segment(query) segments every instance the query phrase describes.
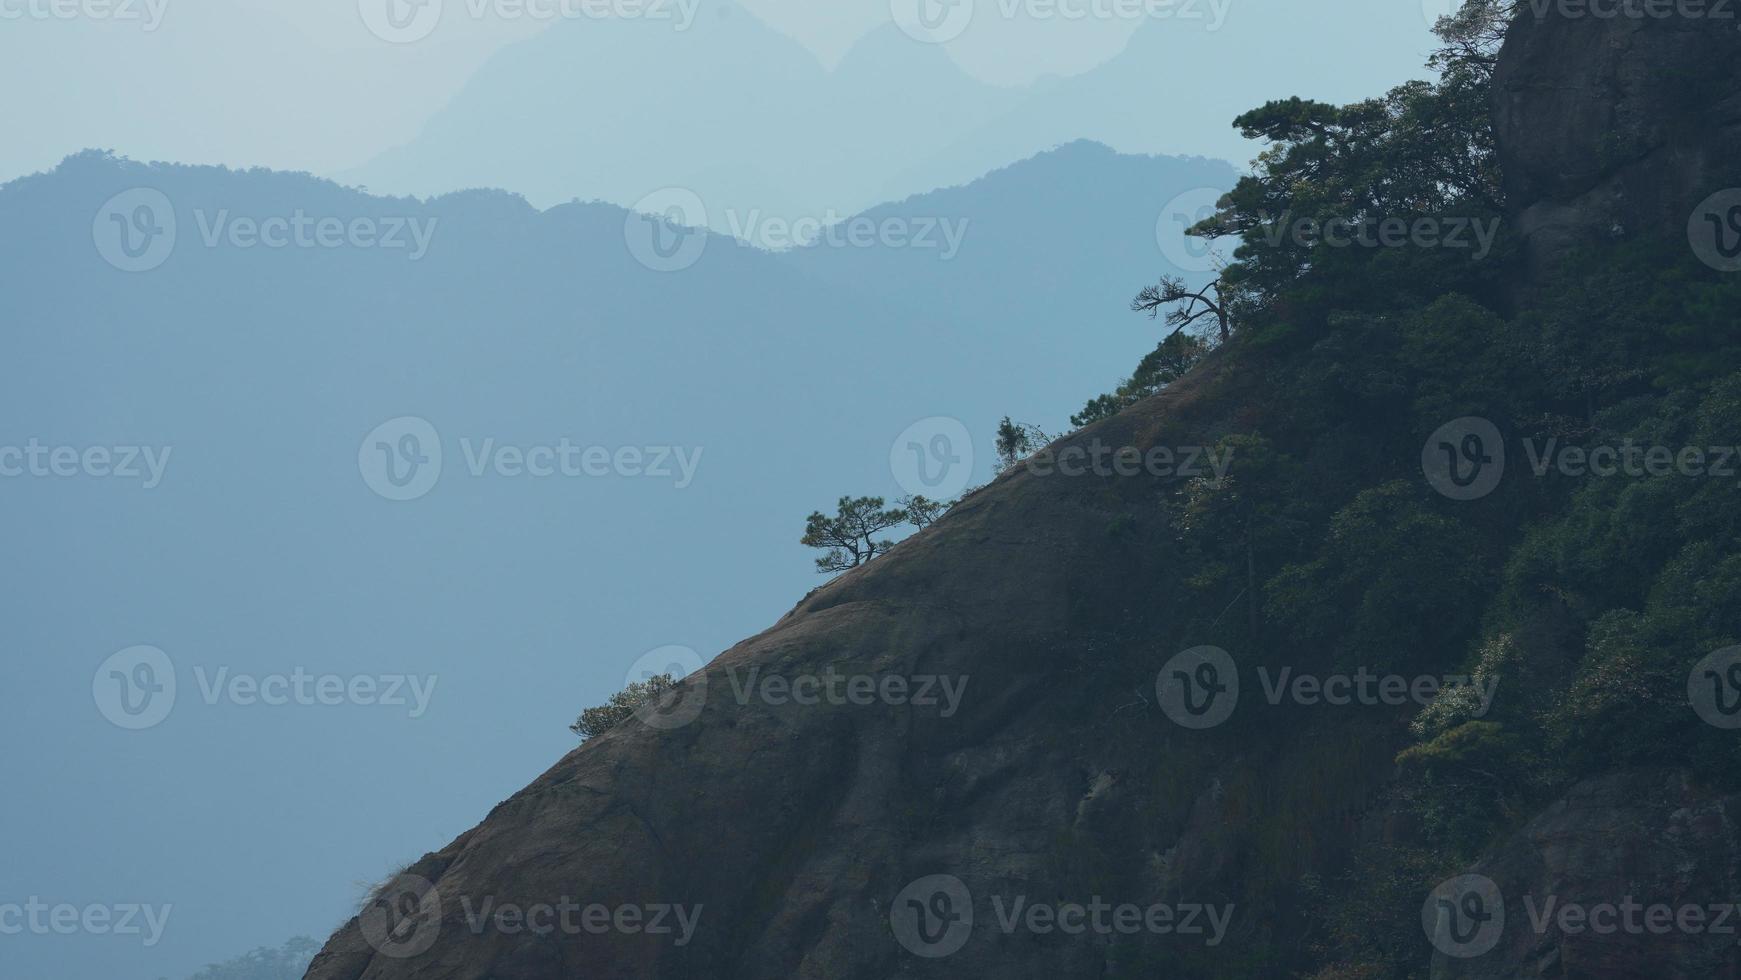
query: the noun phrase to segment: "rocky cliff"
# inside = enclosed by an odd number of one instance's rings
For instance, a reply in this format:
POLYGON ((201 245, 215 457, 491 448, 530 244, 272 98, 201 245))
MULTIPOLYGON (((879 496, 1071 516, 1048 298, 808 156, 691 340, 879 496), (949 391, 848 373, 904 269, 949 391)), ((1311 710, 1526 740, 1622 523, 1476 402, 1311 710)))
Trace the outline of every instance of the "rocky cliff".
POLYGON ((1641 235, 1683 235, 1696 207, 1711 195, 1736 186, 1741 167, 1741 10, 1729 3, 1676 1, 1603 4, 1526 4, 1510 30, 1494 76, 1493 96, 1499 155, 1518 233, 1526 240, 1533 262, 1548 262, 1575 245, 1641 235), (1621 12, 1598 16, 1597 8, 1621 12))
MULTIPOLYGON (((1188 475, 1108 468, 1074 477, 1055 467, 1016 467, 889 554, 817 590, 771 629, 723 653, 661 706, 583 745, 449 846, 413 864, 331 940, 309 969, 309 980, 550 980, 554 978, 1276 977, 1326 960, 1322 882, 1394 871, 1371 857, 1422 836, 1391 792, 1418 702, 1378 698, 1364 710, 1326 711, 1310 691, 1268 701, 1249 666, 1334 672, 1329 651, 1291 647, 1287 635, 1261 637, 1250 551, 1231 578, 1249 582, 1222 610, 1197 610, 1172 506, 1188 475), (1206 644, 1249 616, 1237 675, 1206 644), (1236 676, 1249 685, 1235 715, 1217 719, 1218 693, 1236 676)), ((1581 781, 1543 811, 1519 814, 1484 858, 1428 895, 1406 874, 1381 912, 1421 920, 1393 956, 1444 977, 1741 977, 1734 931, 1653 926, 1653 908, 1718 910, 1741 895, 1734 798, 1667 767, 1581 781), (1634 901, 1640 928, 1584 929, 1587 924, 1634 901)), ((1681 237, 1701 200, 1741 181, 1741 34, 1719 20, 1588 19, 1528 13, 1512 28, 1495 77, 1496 133, 1517 225, 1539 263, 1575 244, 1638 235, 1681 237)), ((1213 356, 1162 394, 1068 437, 1049 452, 1181 453, 1246 432, 1264 380, 1213 356)), ((1325 471, 1380 467, 1359 439, 1327 435, 1288 447, 1325 471)), ((1393 582, 1373 582, 1362 601, 1467 619, 1393 582)), ((1397 378, 1312 376, 1301 385, 1360 392, 1408 390, 1397 378)), ((1491 586, 1449 562, 1434 568, 1448 590, 1491 586)), ((1320 980, 1367 980, 1382 974, 1326 967, 1320 980)), ((1396 540, 1440 546, 1442 523, 1396 540)), ((1318 619, 1358 621, 1359 611, 1338 606, 1318 619)), ((1222 501, 1250 527, 1250 500, 1222 501)), ((1315 493, 1306 481, 1275 493, 1315 493)))
POLYGON ((1628 980, 1647 977, 1730 978, 1741 976, 1741 957, 1736 941, 1741 932, 1736 885, 1741 879, 1741 798, 1702 790, 1678 774, 1633 772, 1587 781, 1542 812, 1471 871, 1477 886, 1470 894, 1481 894, 1493 949, 1475 957, 1439 953, 1432 974, 1435 980, 1561 977, 1585 980, 1628 980))
MULTIPOLYGON (((1269 944, 1279 930, 1244 901, 1250 886, 1329 868, 1373 773, 1383 773, 1396 730, 1347 745, 1239 745, 1236 738, 1188 730, 1163 719, 1154 704, 1154 653, 1183 648, 1156 584, 1167 561, 1156 496, 1174 479, 1037 473, 1019 468, 957 506, 941 523, 817 591, 770 630, 727 651, 689 682, 663 721, 631 721, 584 745, 446 849, 415 864, 383 897, 408 915, 372 925, 368 914, 340 931, 310 968, 312 980, 399 978, 718 977, 1097 976, 1112 958, 1217 961, 1269 944), (678 906, 700 910, 692 937, 572 924, 539 936, 513 922, 477 921, 480 910, 558 905, 566 901, 609 909, 678 906), (1178 917, 1178 929, 1100 936, 1030 928, 1025 906, 1100 902, 1178 917), (807 706, 764 691, 769 674, 791 681, 832 671, 853 677, 906 679, 910 696, 834 699, 807 706), (949 918, 939 914, 926 938, 898 935, 913 883, 948 876, 965 890, 947 913, 974 916, 960 948, 948 951, 949 918), (1111 677, 1105 664, 1151 662, 1143 672, 1111 677), (999 913, 1023 920, 1005 932, 999 913), (962 692, 954 711, 941 691, 962 692)), ((1075 436, 1065 445, 1172 446, 1211 443, 1230 404, 1212 366, 1153 401, 1075 436)), ((937 892, 918 895, 928 914, 937 892)))

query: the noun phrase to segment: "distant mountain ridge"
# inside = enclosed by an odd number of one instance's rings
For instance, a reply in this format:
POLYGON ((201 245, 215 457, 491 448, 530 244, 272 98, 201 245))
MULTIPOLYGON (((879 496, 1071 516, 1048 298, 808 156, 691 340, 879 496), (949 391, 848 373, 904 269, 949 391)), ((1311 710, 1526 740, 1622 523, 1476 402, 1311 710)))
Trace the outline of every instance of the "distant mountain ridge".
POLYGON ((1015 95, 971 81, 939 50, 917 46, 891 25, 859 42, 834 71, 827 71, 802 47, 734 5, 704 5, 691 29, 679 32, 656 22, 608 21, 561 23, 493 58, 416 140, 338 178, 385 192, 426 194, 459 187, 500 186, 543 206, 578 197, 628 205, 666 185, 697 192, 714 213, 758 211, 793 216, 856 210, 874 203, 854 171, 892 172, 916 163, 922 154, 983 117, 1013 106, 1015 95), (559 124, 528 124, 533 120, 561 120, 559 124), (626 86, 634 98, 615 97, 626 86))
MULTIPOLYGON (((631 206, 650 193, 676 186, 701 197, 717 231, 728 229, 723 214, 754 211, 793 218, 852 212, 940 187, 966 183, 1010 161, 1085 137, 1131 153, 1197 153, 1240 161, 1256 150, 1227 125, 1234 116, 1278 94, 1268 75, 1233 72, 1228 52, 1316 81, 1307 92, 1329 98, 1357 95, 1371 88, 1357 78, 1315 70, 1322 54, 1297 43, 1315 15, 1294 3, 1249 14, 1299 23, 1296 30, 1211 34, 1187 21, 1153 20, 1138 27, 1122 55, 1088 73, 1070 78, 1047 77, 1025 88, 1003 88, 976 81, 954 63, 944 46, 919 43, 890 22, 861 39, 831 71, 795 42, 734 4, 704 1, 691 28, 682 32, 656 21, 565 22, 497 54, 416 139, 336 178, 383 192, 428 194, 457 187, 494 186, 514 190, 541 207, 579 197, 631 206), (1152 113, 1130 111, 1134 99, 1155 106, 1152 113)), ((1361 62, 1360 73, 1390 79, 1415 74, 1416 52, 1379 49, 1361 62)), ((1400 15, 1380 0, 1350 0, 1394 25, 1400 15)))
MULTIPOLYGON (((848 493, 901 497, 890 448, 919 419, 954 418, 972 437, 960 484, 991 477, 991 435, 1003 413, 1053 426, 1123 376, 1158 339, 1156 326, 1126 310, 1132 292, 1172 266, 1156 240, 1157 213, 1178 193, 1235 179, 1221 162, 1124 156, 1074 143, 969 184, 869 210, 870 219, 941 218, 964 231, 951 257, 883 236, 770 253, 721 235, 670 230, 682 267, 656 272, 630 246, 647 220, 604 202, 541 210, 504 191, 466 191, 419 199, 374 196, 305 174, 137 163, 90 151, 0 188, 0 358, 23 368, 0 394, 4 444, 173 447, 161 484, 147 491, 121 480, 5 479, 2 530, 22 561, 11 579, 14 643, 45 655, 14 659, 10 683, 36 694, 12 708, 14 723, 87 758, 126 762, 12 816, 11 833, 36 842, 7 867, 21 881, 54 879, 65 851, 64 813, 102 814, 128 800, 130 836, 76 834, 97 865, 126 869, 110 886, 173 898, 176 926, 153 951, 107 946, 79 961, 9 961, 19 976, 174 976, 288 933, 323 933, 355 906, 346 883, 443 841, 574 745, 566 724, 622 687, 641 653, 676 643, 709 657, 820 582, 799 539, 804 515, 848 493), (279 714, 200 704, 193 665, 243 672, 430 673, 441 678, 428 714, 336 710, 317 725, 282 728, 279 714), (133 738, 95 718, 89 675, 106 655, 138 642, 162 648, 180 668, 185 705, 150 737, 133 738), (676 478, 506 475, 470 461, 486 445, 523 451, 566 439, 578 446, 680 448, 698 463, 688 486, 676 478), (426 495, 387 500, 360 473, 360 445, 385 421, 422 418, 446 456, 426 495), (296 814, 280 848, 192 873, 184 856, 271 811, 296 814), (201 777, 223 771, 227 790, 187 818, 184 759, 201 777), (428 235, 426 255, 373 243, 412 223, 428 235), (332 840, 331 820, 354 805, 381 818, 332 840), (138 257, 104 255, 121 216, 138 257), (322 225, 382 232, 321 247, 322 225), (263 879, 272 881, 273 916, 244 901, 263 879), (430 783, 431 751, 450 775, 430 783)), ((0 777, 29 786, 54 756, 14 752, 0 777)))

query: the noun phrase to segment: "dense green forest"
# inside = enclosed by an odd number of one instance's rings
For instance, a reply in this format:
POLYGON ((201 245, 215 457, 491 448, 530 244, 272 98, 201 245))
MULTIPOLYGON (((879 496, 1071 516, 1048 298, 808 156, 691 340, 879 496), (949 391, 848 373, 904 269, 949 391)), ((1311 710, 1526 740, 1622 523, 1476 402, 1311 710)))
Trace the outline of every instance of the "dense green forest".
MULTIPOLYGON (((1732 447, 1741 435, 1741 350, 1734 328, 1741 283, 1700 263, 1684 239, 1636 240, 1580 250, 1541 274, 1525 276, 1510 234, 1490 118, 1488 83, 1511 4, 1475 2, 1439 25, 1438 81, 1411 83, 1370 101, 1339 107, 1290 98, 1244 114, 1236 125, 1270 147, 1196 234, 1239 242, 1216 285, 1232 321, 1229 338, 1192 370, 1217 373, 1243 400, 1230 480, 1192 482, 1169 503, 1181 555, 1177 588, 1199 595, 1203 620, 1186 630, 1233 651, 1317 650, 1346 668, 1448 670, 1505 681, 1504 695, 1484 714, 1466 692, 1443 695, 1417 716, 1383 808, 1410 815, 1421 830, 1414 844, 1370 846, 1337 881, 1307 881, 1316 980, 1425 977, 1418 899, 1580 779, 1637 765, 1679 767, 1726 786, 1741 769, 1741 744, 1688 709, 1688 673, 1711 652, 1741 642, 1741 519, 1736 478, 1653 466, 1602 480, 1539 465, 1524 448, 1732 447), (1455 419, 1490 420, 1509 449, 1507 477, 1478 499, 1451 499, 1422 480, 1422 436, 1455 419), (1349 219, 1499 228, 1491 249, 1349 247, 1277 231, 1277 223, 1349 219), (1248 603, 1251 615, 1217 615, 1248 603)), ((1162 285, 1137 300, 1203 346, 1220 339, 1187 321, 1194 300, 1162 285)), ((1147 394, 1146 363, 1124 387, 1089 404, 1086 422, 1147 394)), ((1178 351, 1171 337, 1152 361, 1178 351)))

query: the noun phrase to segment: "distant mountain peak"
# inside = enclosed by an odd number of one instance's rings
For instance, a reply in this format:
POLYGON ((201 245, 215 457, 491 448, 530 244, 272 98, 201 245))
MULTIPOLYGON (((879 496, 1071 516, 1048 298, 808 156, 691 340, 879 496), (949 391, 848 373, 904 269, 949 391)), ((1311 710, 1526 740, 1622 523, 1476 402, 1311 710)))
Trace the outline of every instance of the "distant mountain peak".
POLYGON ((959 67, 942 46, 918 42, 906 34, 893 22, 877 27, 854 42, 832 71, 836 76, 851 76, 873 72, 883 74, 894 72, 912 73, 946 71, 967 80, 969 76, 959 67))

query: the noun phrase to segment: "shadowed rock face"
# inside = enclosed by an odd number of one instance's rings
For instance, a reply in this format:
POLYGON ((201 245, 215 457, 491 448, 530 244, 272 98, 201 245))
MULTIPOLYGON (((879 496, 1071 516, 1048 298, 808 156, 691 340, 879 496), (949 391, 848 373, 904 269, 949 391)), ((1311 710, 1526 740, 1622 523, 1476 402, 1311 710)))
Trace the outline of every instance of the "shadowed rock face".
POLYGON ((1735 883, 1741 879, 1741 838, 1736 823, 1741 797, 1713 795, 1670 774, 1629 773, 1587 781, 1543 812, 1472 871, 1493 882, 1504 903, 1503 929, 1492 952, 1467 959, 1441 955, 1434 963, 1433 980, 1561 977, 1585 980, 1627 980, 1644 977, 1723 978, 1741 977, 1741 909, 1735 883))
MULTIPOLYGON (((702 703, 694 721, 667 730, 633 719, 582 746, 448 847, 415 863, 385 897, 394 906, 417 877, 433 883, 434 900, 404 925, 403 942, 383 943, 367 915, 339 930, 308 971, 312 980, 553 980, 559 978, 1102 976, 1110 963, 1211 963, 1270 942, 1295 926, 1248 901, 1247 892, 1330 867, 1370 784, 1383 781, 1400 727, 1395 718, 1338 719, 1334 740, 1303 725, 1283 739, 1242 738, 1239 724, 1188 732, 1155 708, 1154 671, 1187 643, 1168 621, 1173 598, 1156 588, 1169 557, 1158 498, 1177 478, 1039 475, 1017 468, 890 553, 818 590, 770 630, 723 653, 683 692, 702 703), (1004 933, 996 917, 1019 896, 1030 902, 1235 904, 1222 942, 1209 947, 1206 912, 1195 913, 1202 936, 1004 933), (833 668, 843 673, 966 680, 958 712, 911 704, 773 704, 736 695, 750 668, 790 677, 833 668), (692 939, 573 929, 539 936, 487 918, 484 904, 527 906, 678 904, 702 909, 692 939), (889 909, 909 883, 934 873, 956 876, 970 893, 975 922, 965 946, 946 958, 916 957, 895 937, 889 909), (1321 769, 1325 749, 1347 765, 1321 769)), ((1163 395, 1071 438, 1073 445, 1213 445, 1227 400, 1213 361, 1163 395)))
POLYGON ((1508 199, 1532 261, 1540 265, 1581 242, 1644 234, 1682 237, 1695 208, 1715 192, 1741 186, 1741 8, 1732 3, 1684 4, 1686 10, 1704 9, 1704 16, 1678 15, 1674 4, 1636 1, 1632 8, 1666 10, 1666 15, 1570 16, 1554 3, 1539 17, 1528 2, 1508 34, 1494 77, 1495 126, 1508 199))

